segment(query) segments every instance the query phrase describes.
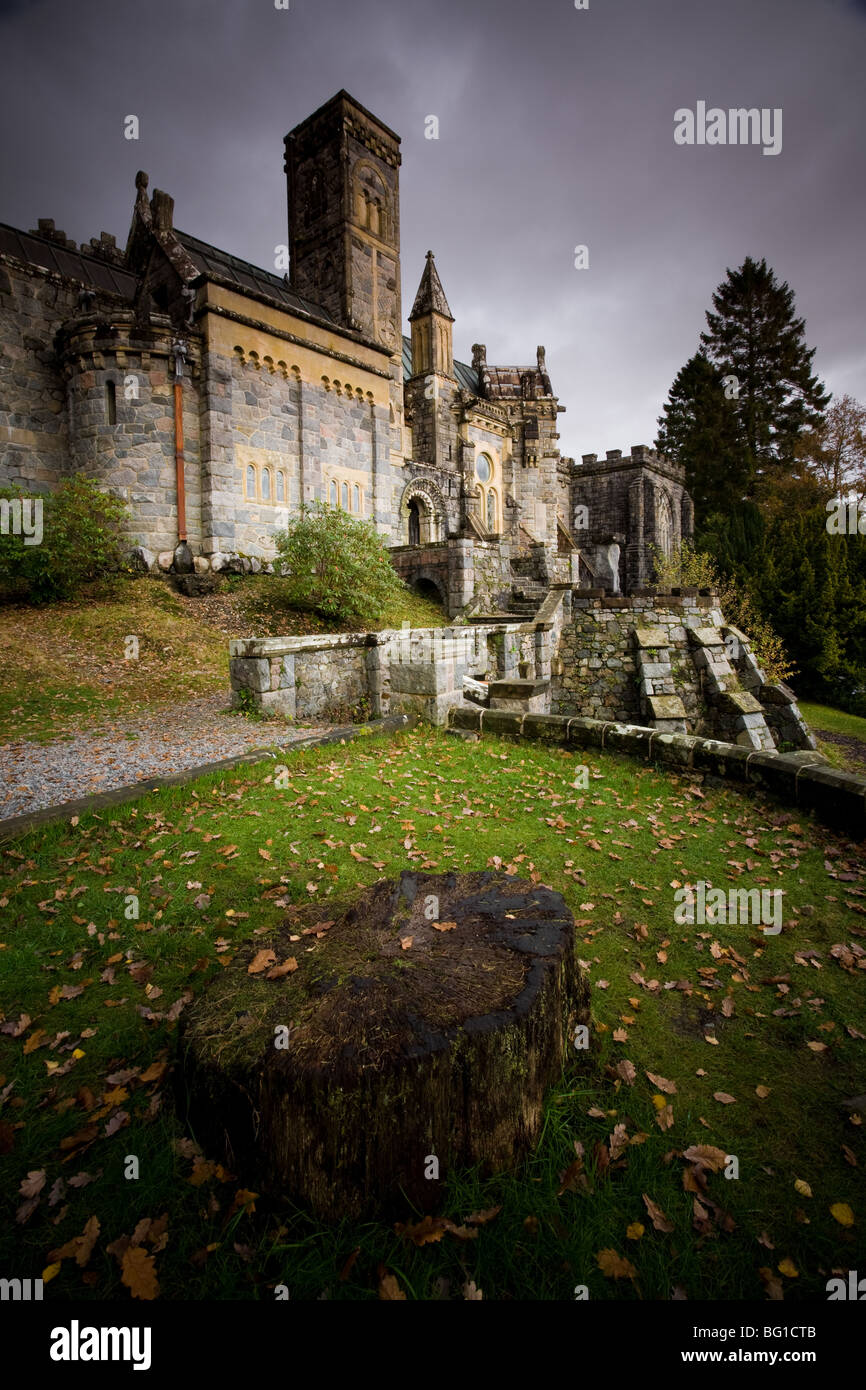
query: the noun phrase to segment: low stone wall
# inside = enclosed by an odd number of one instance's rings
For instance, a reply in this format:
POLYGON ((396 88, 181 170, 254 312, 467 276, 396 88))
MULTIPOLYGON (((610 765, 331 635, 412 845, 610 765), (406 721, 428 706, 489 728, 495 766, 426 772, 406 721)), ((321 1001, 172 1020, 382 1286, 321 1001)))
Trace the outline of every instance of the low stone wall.
POLYGON ((336 709, 342 718, 353 707, 367 717, 380 718, 394 712, 414 715, 438 726, 446 723, 449 710, 463 702, 463 678, 548 680, 558 614, 548 620, 529 624, 485 624, 363 633, 234 640, 230 644, 231 703, 237 708, 245 697, 255 705, 294 718, 319 718, 336 709))
POLYGON ((292 718, 318 718, 332 711, 344 716, 347 709, 361 707, 363 700, 368 701, 368 708, 359 710, 373 718, 383 717, 389 713, 387 684, 381 680, 381 637, 387 642, 393 634, 329 634, 318 636, 235 640, 230 643, 231 702, 234 708, 240 706, 244 690, 255 705, 292 718))
POLYGON ((783 754, 753 750, 740 745, 615 722, 553 715, 512 713, 499 710, 486 710, 467 705, 454 710, 448 723, 455 729, 490 733, 509 738, 526 738, 583 748, 602 748, 679 768, 695 770, 742 786, 756 786, 793 806, 813 811, 820 820, 858 840, 866 838, 866 777, 832 769, 814 753, 783 754))

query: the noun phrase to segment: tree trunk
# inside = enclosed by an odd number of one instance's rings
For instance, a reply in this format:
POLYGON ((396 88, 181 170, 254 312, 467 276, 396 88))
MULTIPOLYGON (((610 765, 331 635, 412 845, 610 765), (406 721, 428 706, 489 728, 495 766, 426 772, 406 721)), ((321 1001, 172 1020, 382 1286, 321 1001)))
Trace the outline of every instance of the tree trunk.
POLYGON ((588 1020, 588 989, 575 962, 573 919, 560 895, 541 885, 488 871, 464 875, 403 874, 399 882, 380 881, 334 921, 314 922, 303 931, 297 914, 273 934, 243 949, 183 1018, 181 1085, 185 1084, 193 1131, 212 1157, 218 1157, 264 1192, 298 1199, 326 1220, 393 1209, 401 1194, 426 1210, 437 1204, 445 1171, 456 1165, 480 1165, 486 1174, 512 1165, 539 1136, 544 1094, 572 1053, 575 1024, 588 1020), (272 979, 247 972, 258 953, 271 949, 277 965, 294 956, 298 968, 272 979))

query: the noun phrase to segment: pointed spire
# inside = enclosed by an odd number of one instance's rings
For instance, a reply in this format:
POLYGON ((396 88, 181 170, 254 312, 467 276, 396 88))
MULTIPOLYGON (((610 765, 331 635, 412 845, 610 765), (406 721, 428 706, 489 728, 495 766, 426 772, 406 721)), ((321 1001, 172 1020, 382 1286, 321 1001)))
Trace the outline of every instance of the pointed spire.
POLYGON ((426 262, 412 310, 409 316, 409 322, 433 312, 454 322, 436 267, 432 251, 427 251, 426 262))

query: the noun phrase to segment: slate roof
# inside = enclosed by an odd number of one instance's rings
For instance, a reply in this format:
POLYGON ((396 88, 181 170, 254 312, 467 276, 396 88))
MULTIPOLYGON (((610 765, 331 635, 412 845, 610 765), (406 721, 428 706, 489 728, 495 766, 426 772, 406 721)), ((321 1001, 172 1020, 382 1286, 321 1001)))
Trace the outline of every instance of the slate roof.
POLYGON ((49 271, 78 281, 95 289, 116 295, 129 302, 133 302, 138 282, 134 274, 97 256, 91 256, 49 238, 18 230, 0 222, 0 253, 12 256, 26 263, 41 267, 49 271))
POLYGON ((336 323, 332 315, 324 308, 295 293, 281 275, 267 271, 176 229, 175 235, 201 273, 211 278, 216 278, 254 294, 264 295, 281 303, 287 310, 330 323, 336 323))

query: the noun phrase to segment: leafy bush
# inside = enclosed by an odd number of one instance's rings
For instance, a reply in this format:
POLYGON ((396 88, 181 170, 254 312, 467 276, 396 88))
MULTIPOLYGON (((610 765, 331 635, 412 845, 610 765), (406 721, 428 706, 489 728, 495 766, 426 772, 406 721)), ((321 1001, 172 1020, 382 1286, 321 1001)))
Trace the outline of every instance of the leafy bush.
POLYGON ((120 524, 127 511, 120 500, 101 491, 93 481, 77 474, 63 482, 54 494, 43 495, 6 489, 0 490, 4 526, 0 533, 0 586, 7 598, 23 598, 36 604, 72 597, 84 583, 123 568, 123 542, 120 524), (26 544, 18 518, 28 517, 28 505, 34 543, 26 544), (41 509, 41 527, 36 525, 41 509))
POLYGON ((684 541, 667 556, 653 546, 654 587, 685 587, 714 588, 718 590, 719 604, 727 622, 739 628, 747 637, 756 659, 770 684, 788 680, 795 670, 787 655, 783 642, 771 625, 759 612, 749 591, 732 580, 722 576, 713 557, 707 553, 699 551, 688 541, 684 541))
POLYGON ((388 604, 405 595, 407 589, 392 567, 384 541, 371 522, 361 520, 317 501, 311 505, 303 504, 299 514, 275 539, 278 567, 281 562, 288 570, 286 596, 292 606, 309 608, 327 618, 352 621, 362 625, 379 620, 388 604))

